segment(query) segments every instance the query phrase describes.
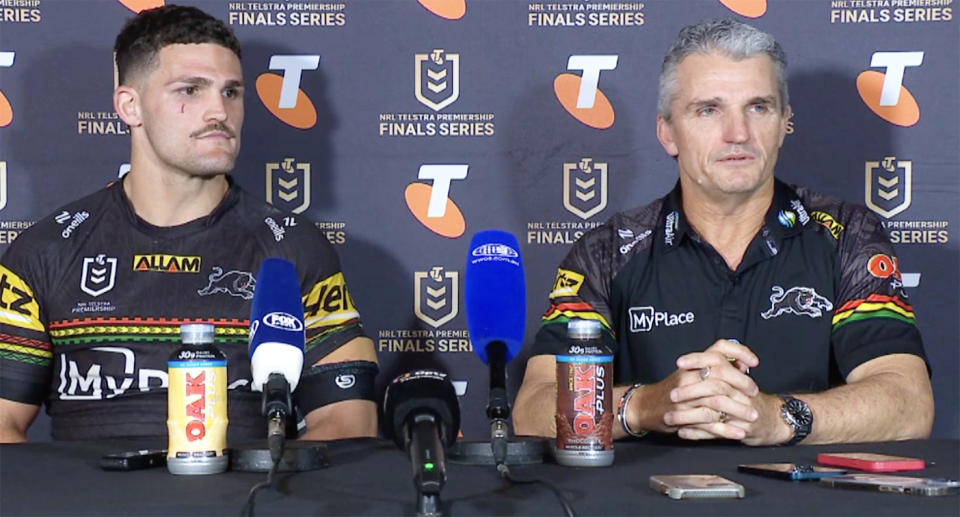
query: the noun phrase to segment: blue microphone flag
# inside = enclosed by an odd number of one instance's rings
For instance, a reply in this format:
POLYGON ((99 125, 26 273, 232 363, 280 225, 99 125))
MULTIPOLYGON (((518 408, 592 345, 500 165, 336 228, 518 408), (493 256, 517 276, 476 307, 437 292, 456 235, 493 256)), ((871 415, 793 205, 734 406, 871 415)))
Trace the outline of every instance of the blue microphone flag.
POLYGON ((526 293, 523 268, 518 241, 511 233, 500 230, 485 230, 474 234, 471 240, 465 268, 465 297, 464 301, 467 323, 474 351, 484 363, 488 363, 486 347, 492 342, 501 341, 507 346, 506 361, 510 361, 520 351, 524 334, 526 311, 526 293))
POLYGON ((258 271, 251 305, 249 347, 253 380, 252 389, 259 392, 270 373, 283 373, 291 385, 291 389, 295 389, 302 370, 305 335, 304 315, 299 280, 295 266, 289 261, 278 258, 266 258, 258 271))

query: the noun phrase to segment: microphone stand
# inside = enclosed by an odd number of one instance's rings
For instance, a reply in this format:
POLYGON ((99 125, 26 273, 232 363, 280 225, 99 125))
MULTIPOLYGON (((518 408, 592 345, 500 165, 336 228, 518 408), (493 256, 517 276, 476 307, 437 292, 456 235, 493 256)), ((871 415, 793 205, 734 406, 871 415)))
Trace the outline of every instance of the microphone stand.
POLYGON ((541 438, 523 437, 510 441, 507 421, 510 416, 510 408, 506 385, 507 345, 501 341, 491 341, 486 348, 489 369, 490 389, 486 412, 490 422, 490 441, 478 442, 466 440, 458 440, 451 448, 448 455, 452 462, 471 465, 490 464, 496 465, 502 478, 505 474, 505 465, 529 464, 542 463, 547 451, 547 441, 541 438))
POLYGON ((290 386, 284 375, 279 373, 271 373, 263 387, 262 406, 262 413, 268 420, 267 427, 268 445, 270 452, 271 459, 275 464, 282 458, 285 445, 286 433, 286 419, 292 412, 293 407, 290 386))
POLYGON ((491 446, 495 465, 503 465, 506 461, 508 440, 507 435, 507 425, 506 421, 510 415, 510 408, 506 388, 506 344, 500 341, 494 341, 487 346, 487 354, 489 366, 490 389, 486 413, 491 422, 491 446))

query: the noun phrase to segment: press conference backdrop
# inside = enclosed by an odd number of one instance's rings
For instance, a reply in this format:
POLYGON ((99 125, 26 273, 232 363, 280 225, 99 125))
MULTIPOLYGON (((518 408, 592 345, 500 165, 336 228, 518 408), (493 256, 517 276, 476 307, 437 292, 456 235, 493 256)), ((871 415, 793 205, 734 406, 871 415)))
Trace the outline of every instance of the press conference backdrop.
MULTIPOLYGON (((641 2, 586 0, 396 0, 270 1, 182 0, 228 22, 241 40, 247 93, 243 146, 234 179, 253 194, 313 219, 339 251, 348 284, 382 364, 381 385, 411 366, 433 365, 451 372, 461 394, 466 437, 484 436, 488 373, 471 348, 463 307, 463 272, 470 235, 491 226, 513 232, 520 240, 528 279, 527 342, 535 334, 559 263, 577 237, 616 212, 662 197, 676 182, 676 167, 655 139, 657 76, 663 53, 681 27, 707 18, 732 17, 775 34, 788 53, 792 119, 776 172, 780 178, 867 205, 882 217, 898 252, 898 265, 880 256, 879 272, 899 266, 925 338, 937 404, 934 436, 960 436, 958 366, 960 268, 958 262, 958 179, 960 175, 958 25, 954 0, 649 0, 641 2)), ((163 4, 164 0, 0 0, 0 252, 33 222, 71 200, 104 186, 128 168, 128 132, 112 109, 112 43, 120 27, 135 11, 163 4)), ((511 394, 520 383, 525 355, 510 363, 511 394)), ((82 215, 65 213, 59 216, 65 232, 82 222, 82 215)), ((213 263, 196 273, 198 288, 205 286, 213 263)), ((94 365, 77 365, 80 375, 96 376, 94 365)), ((46 434, 42 423, 32 436, 46 434)))

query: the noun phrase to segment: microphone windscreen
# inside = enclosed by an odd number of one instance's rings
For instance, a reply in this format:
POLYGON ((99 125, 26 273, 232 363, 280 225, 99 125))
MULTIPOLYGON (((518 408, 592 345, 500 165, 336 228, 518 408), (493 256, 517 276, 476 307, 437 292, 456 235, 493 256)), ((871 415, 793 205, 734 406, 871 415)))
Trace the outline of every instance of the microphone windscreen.
POLYGON ((295 389, 302 371, 305 335, 304 316, 299 279, 294 265, 287 260, 276 258, 267 258, 263 262, 258 272, 251 306, 249 348, 253 381, 251 387, 258 392, 271 373, 282 373, 291 385, 291 390, 295 389))
POLYGON ((388 438, 392 438, 400 449, 406 449, 404 426, 412 423, 412 418, 422 414, 432 414, 439 425, 440 437, 445 447, 449 447, 455 442, 460 429, 460 410, 455 388, 445 373, 435 370, 423 369, 409 372, 396 377, 387 388, 384 398, 383 407, 385 433, 388 438))
POLYGON ((488 362, 486 346, 492 342, 501 341, 507 346, 506 361, 510 361, 520 350, 524 334, 526 311, 526 293, 523 268, 518 241, 511 233, 499 230, 485 230, 474 234, 471 241, 465 269, 465 294, 464 302, 467 324, 474 350, 484 363, 488 362))

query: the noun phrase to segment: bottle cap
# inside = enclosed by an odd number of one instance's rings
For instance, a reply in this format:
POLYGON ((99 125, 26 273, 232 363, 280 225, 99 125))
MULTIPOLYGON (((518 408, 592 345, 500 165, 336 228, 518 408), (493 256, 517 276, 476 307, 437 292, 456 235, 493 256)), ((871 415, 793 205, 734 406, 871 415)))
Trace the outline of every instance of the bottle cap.
POLYGON ((202 323, 194 323, 192 324, 184 324, 180 326, 180 333, 181 339, 184 344, 209 344, 214 342, 215 329, 212 324, 202 323))
POLYGON ((588 339, 601 337, 601 322, 594 320, 572 319, 568 321, 567 329, 568 337, 576 339, 588 339))

